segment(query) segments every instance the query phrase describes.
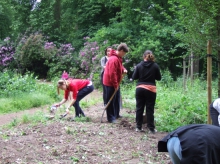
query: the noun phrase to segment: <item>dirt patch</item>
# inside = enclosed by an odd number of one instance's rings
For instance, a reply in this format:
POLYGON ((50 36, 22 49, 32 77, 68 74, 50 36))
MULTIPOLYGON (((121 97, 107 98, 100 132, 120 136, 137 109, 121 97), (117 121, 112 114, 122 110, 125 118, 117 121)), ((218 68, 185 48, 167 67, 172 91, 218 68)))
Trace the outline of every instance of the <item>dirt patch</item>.
MULTIPOLYGON (((5 164, 17 163, 22 164, 68 164, 80 163, 95 164, 123 163, 128 164, 163 164, 161 163, 167 164, 171 163, 167 153, 157 153, 157 141, 167 134, 166 133, 160 132, 154 134, 135 132, 135 126, 134 117, 131 117, 131 113, 135 114, 136 113, 127 109, 122 109, 121 114, 125 117, 118 119, 116 124, 107 123, 106 114, 103 119, 104 123, 100 123, 103 110, 103 105, 100 103, 83 110, 89 119, 89 122, 74 122, 68 121, 70 116, 61 120, 57 118, 50 120, 45 124, 32 125, 28 124, 23 124, 11 129, 0 129, 0 144, 1 150, 0 159, 0 163, 5 164)), ((93 97, 95 94, 99 94, 94 92, 88 99, 93 97)))

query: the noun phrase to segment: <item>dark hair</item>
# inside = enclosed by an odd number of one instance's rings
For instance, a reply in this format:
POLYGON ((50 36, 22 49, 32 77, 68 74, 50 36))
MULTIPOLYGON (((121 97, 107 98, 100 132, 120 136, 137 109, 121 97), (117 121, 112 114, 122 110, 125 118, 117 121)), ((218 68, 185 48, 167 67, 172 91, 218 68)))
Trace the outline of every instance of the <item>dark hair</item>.
POLYGON ((155 58, 152 52, 153 51, 147 50, 146 50, 143 55, 143 58, 149 61, 155 61, 155 58))
POLYGON ((121 43, 117 48, 118 52, 119 51, 123 50, 124 52, 128 52, 128 47, 126 43, 121 43))
POLYGON ((106 48, 105 50, 105 54, 107 57, 107 51, 110 47, 112 50, 112 47, 110 46, 106 48))

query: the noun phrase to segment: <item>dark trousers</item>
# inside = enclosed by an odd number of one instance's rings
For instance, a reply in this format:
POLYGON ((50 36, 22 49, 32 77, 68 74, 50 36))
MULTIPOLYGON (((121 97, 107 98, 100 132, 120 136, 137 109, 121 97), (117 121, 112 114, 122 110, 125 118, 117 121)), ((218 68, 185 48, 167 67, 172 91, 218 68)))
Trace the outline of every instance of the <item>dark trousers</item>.
POLYGON ((156 98, 156 93, 155 93, 143 88, 136 88, 136 122, 136 127, 140 129, 142 128, 143 119, 143 115, 145 107, 146 107, 147 125, 147 126, 150 130, 154 130, 155 129, 154 120, 154 109, 156 98))
MULTIPOLYGON (((120 88, 115 94, 112 100, 107 108, 106 107, 107 119, 110 123, 111 122, 119 117, 120 109, 120 88)), ((108 103, 113 94, 115 90, 114 87, 106 86, 105 85, 106 91, 106 99, 108 103)))
POLYGON ((104 70, 101 74, 100 79, 101 85, 102 83, 103 91, 103 102, 105 106, 107 103, 108 103, 106 99, 106 89, 104 83, 103 85, 103 80, 104 70))
POLYGON ((94 86, 92 84, 91 86, 87 86, 83 88, 78 92, 76 101, 75 102, 73 105, 75 109, 75 116, 78 117, 81 115, 85 116, 84 113, 79 105, 80 100, 83 99, 83 98, 94 90, 94 86))
POLYGON ((213 106, 213 101, 210 105, 210 114, 212 121, 212 125, 219 126, 218 117, 219 113, 218 112, 213 106))

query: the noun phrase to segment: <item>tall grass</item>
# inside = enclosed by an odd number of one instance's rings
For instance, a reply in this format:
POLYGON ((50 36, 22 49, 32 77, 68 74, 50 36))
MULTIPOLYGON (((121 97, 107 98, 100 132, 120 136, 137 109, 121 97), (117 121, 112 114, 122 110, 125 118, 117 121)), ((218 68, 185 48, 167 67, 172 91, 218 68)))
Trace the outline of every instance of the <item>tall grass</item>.
POLYGON ((21 75, 6 71, 0 73, 0 80, 1 78, 0 87, 0 114, 10 113, 11 112, 15 112, 28 109, 35 107, 39 107, 44 105, 53 103, 57 98, 58 100, 58 96, 56 93, 56 89, 54 84, 52 82, 51 84, 39 83, 37 79, 31 74, 21 75))
MULTIPOLYGON (((207 123, 207 111, 209 104, 207 104, 207 94, 206 81, 198 79, 194 80, 192 85, 188 80, 187 85, 185 92, 183 89, 182 78, 176 80, 178 81, 173 81, 166 85, 162 82, 157 82, 157 98, 155 108, 155 120, 157 129, 161 131, 171 131, 175 129, 180 126, 189 124, 200 123, 207 123)), ((135 110, 135 84, 136 83, 124 86, 123 85, 121 89, 123 97, 123 106, 132 109, 130 110, 135 110)), ((213 82, 213 93, 212 95, 213 99, 217 98, 217 82, 213 82)))

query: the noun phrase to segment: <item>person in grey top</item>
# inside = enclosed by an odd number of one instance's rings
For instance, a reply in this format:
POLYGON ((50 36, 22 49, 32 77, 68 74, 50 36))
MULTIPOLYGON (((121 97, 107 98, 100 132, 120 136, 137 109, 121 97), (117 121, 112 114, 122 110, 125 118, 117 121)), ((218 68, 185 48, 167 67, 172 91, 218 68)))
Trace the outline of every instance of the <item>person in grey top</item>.
POLYGON ((112 50, 112 46, 111 48, 110 46, 106 48, 105 51, 105 57, 104 55, 101 59, 101 78, 100 76, 101 81, 100 81, 103 87, 103 101, 105 106, 107 104, 106 100, 105 96, 106 97, 105 95, 106 91, 105 93, 105 88, 103 82, 103 76, 105 68, 107 62, 109 57, 110 57, 110 51, 112 50))

